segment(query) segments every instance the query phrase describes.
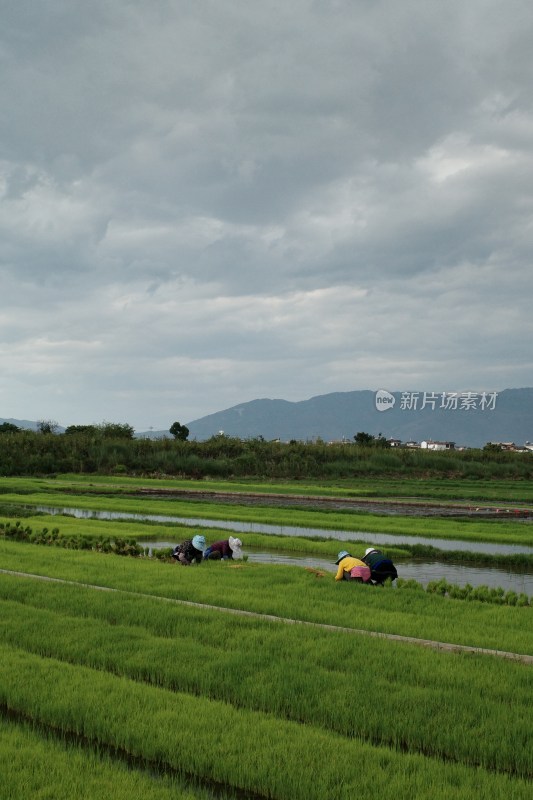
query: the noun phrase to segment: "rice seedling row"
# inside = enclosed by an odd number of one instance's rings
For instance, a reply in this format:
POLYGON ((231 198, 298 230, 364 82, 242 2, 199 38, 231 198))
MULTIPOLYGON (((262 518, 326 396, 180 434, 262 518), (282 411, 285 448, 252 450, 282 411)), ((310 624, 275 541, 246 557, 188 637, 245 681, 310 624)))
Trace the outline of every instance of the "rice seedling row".
MULTIPOLYGON (((0 567, 114 588, 115 593, 0 575, 0 711, 30 720, 31 734, 27 727, 0 718, 0 769, 3 800, 38 795, 36 785, 44 779, 43 797, 67 797, 60 779, 40 768, 45 752, 62 764, 69 797, 123 797, 116 788, 124 781, 124 796, 163 800, 170 796, 193 798, 232 795, 241 798, 344 798, 359 793, 378 798, 530 798, 532 786, 531 666, 486 657, 439 653, 383 641, 229 615, 220 611, 178 606, 164 599, 196 602, 301 620, 533 653, 531 608, 491 606, 450 598, 454 588, 438 584, 435 597, 414 588, 376 590, 344 584, 296 568, 246 564, 206 564, 187 570, 153 559, 124 559, 88 552, 73 552, 0 541, 0 567), (78 777, 68 767, 69 757, 82 774, 89 764, 108 787, 87 780, 81 792, 78 777), (24 745, 29 764, 4 772, 3 766, 18 764, 11 751, 24 745), (167 782, 166 774, 193 776, 196 786, 167 782), (126 784, 117 755, 131 762, 126 784), (80 742, 76 749, 64 744, 71 736, 80 742), (151 776, 137 767, 150 764, 151 776)), ((531 544, 530 526, 507 522, 390 518, 368 514, 259 507, 127 497, 145 487, 213 488, 213 483, 96 477, 63 476, 55 480, 0 481, 4 510, 21 503, 209 518, 234 520, 295 526, 531 544)), ((309 482, 299 483, 216 482, 223 491, 358 497, 422 497, 450 501, 478 499, 529 502, 531 483, 462 480, 309 482)), ((111 538, 152 534, 161 539, 158 527, 139 524, 139 535, 124 523, 106 523, 111 538)), ((95 521, 65 521, 79 537, 105 529, 95 521)), ((184 538, 191 530, 169 524, 164 538, 184 538)), ((333 542, 315 542, 329 553, 333 542)))
MULTIPOLYGON (((360 688, 354 677, 360 675, 364 692, 380 671, 374 642, 357 646, 340 637, 333 648, 326 647, 330 636, 307 634, 263 623, 223 619, 218 612, 178 609, 160 601, 126 595, 117 596, 64 586, 42 585, 3 577, 0 581, 13 645, 22 645, 16 630, 34 631, 35 642, 49 654, 45 662, 54 663, 53 654, 72 661, 73 670, 96 664, 103 676, 113 669, 122 680, 135 677, 134 685, 147 691, 154 682, 172 696, 185 694, 193 699, 220 702, 238 712, 264 714, 286 725, 299 718, 300 727, 353 745, 370 746, 373 753, 421 750, 439 754, 438 765, 446 757, 446 781, 440 784, 445 797, 456 779, 464 790, 470 779, 451 777, 451 769, 479 764, 479 752, 468 746, 468 732, 481 742, 487 737, 474 726, 484 713, 478 710, 470 728, 461 710, 459 730, 468 729, 463 744, 457 731, 449 741, 426 728, 426 741, 421 744, 417 715, 436 685, 423 676, 435 668, 431 657, 424 670, 421 651, 407 664, 407 653, 390 661, 382 677, 396 699, 396 716, 404 721, 390 733, 388 742, 375 720, 362 727, 343 707, 346 693, 360 688), (221 674, 238 674, 243 671, 242 690, 221 694, 215 683, 221 674), (191 684, 187 665, 206 662, 206 673, 191 684), (328 688, 328 700, 319 714, 313 700, 328 688), (410 674, 418 675, 413 695, 401 677, 410 674), (82 642, 85 632, 91 646, 78 652, 75 642, 82 642), (342 688, 338 696, 327 687, 338 679, 342 688), (362 670, 361 661, 374 665, 372 670, 362 670)), ((477 634, 488 618, 478 617, 478 603, 470 605, 468 614, 457 615, 456 608, 467 604, 424 596, 418 610, 415 593, 365 591, 367 587, 337 586, 329 579, 321 582, 297 569, 259 568, 208 565, 188 570, 147 560, 128 560, 89 553, 52 552, 28 545, 6 542, 0 544, 0 563, 45 574, 64 573, 65 579, 78 578, 131 591, 204 601, 207 593, 214 602, 247 609, 256 603, 269 609, 273 604, 290 616, 315 617, 324 614, 328 622, 338 622, 342 614, 383 621, 384 614, 393 630, 418 616, 423 628, 436 615, 450 617, 450 631, 459 629, 477 634), (346 609, 346 598, 352 596, 354 605, 346 609), (401 595, 412 594, 409 604, 401 595)), ((506 787, 515 797, 520 795, 531 767, 526 757, 506 755, 500 745, 500 730, 493 724, 487 745, 499 766, 482 756, 490 767, 515 772, 506 787)), ((513 631, 515 642, 531 645, 528 609, 495 609, 491 621, 513 631), (499 619, 501 610, 515 612, 499 619)), ((504 685, 513 673, 483 673, 485 683, 470 679, 479 694, 490 696, 491 720, 510 697, 494 696, 494 685, 504 685)), ((411 767, 407 761, 398 761, 392 773, 396 796, 412 796, 411 767)), ((455 697, 452 685, 444 681, 440 687, 442 728, 452 727, 455 697)), ((511 727, 518 744, 529 741, 530 725, 527 718, 522 726, 511 727)), ((455 690, 469 682, 462 668, 453 670, 455 690)), ((312 796, 334 798, 328 780, 312 796)), ((498 796, 494 772, 479 768, 490 777, 490 796, 498 796)), ((516 721, 522 720, 521 699, 510 700, 517 703, 516 721)), ((202 768, 201 779, 220 780, 202 768)), ((376 796, 393 796, 379 784, 376 796)), ((452 664, 473 663, 468 659, 452 657, 452 664)), ((98 746, 117 747, 109 737, 98 746)), ((182 769, 177 765, 164 760, 165 768, 182 769)), ((25 641, 27 658, 34 645, 25 641)), ((424 756, 424 763, 435 762, 435 756, 424 756)), ((423 757, 407 751, 406 758, 423 757)), ((436 728, 437 713, 429 716, 436 728)), ((286 796, 265 790, 270 797, 286 796)), ((266 792, 255 787, 245 791, 266 792)))
POLYGON ((66 743, 27 724, 17 724, 11 719, 0 718, 0 767, 2 800, 27 800, 31 798, 57 800, 99 800, 106 798, 117 800, 214 800, 223 800, 223 796, 198 787, 192 787, 182 780, 148 772, 117 760, 90 748, 66 743))
POLYGON ((531 787, 530 781, 460 764, 443 763, 439 759, 399 752, 390 748, 375 746, 306 724, 302 725, 260 712, 235 707, 219 701, 139 684, 129 679, 31 654, 4 645, 0 647, 0 704, 65 733, 72 732, 106 747, 119 749, 135 758, 142 758, 160 767, 188 771, 203 778, 271 798, 349 798, 360 789, 360 764, 372 778, 372 797, 406 797, 406 785, 416 798, 473 797, 528 797, 531 787), (241 758, 231 758, 237 752, 241 758))
MULTIPOLYGON (((164 560, 171 561, 172 547, 151 549, 145 542, 141 545, 132 537, 124 538, 120 536, 126 529, 124 525, 108 524, 100 520, 82 520, 77 524, 64 525, 70 532, 45 526, 33 529, 29 523, 43 523, 44 519, 38 517, 33 520, 0 522, 0 537, 13 541, 23 541, 35 544, 73 549, 79 549, 137 557, 149 556, 164 560)), ((366 544, 362 542, 341 542, 260 534, 247 534, 246 539, 246 550, 259 548, 268 550, 274 544, 276 551, 328 557, 333 562, 340 547, 350 547, 353 552, 362 554, 366 544)), ((481 600, 485 602, 522 606, 533 603, 526 593, 483 586, 458 586, 442 579, 428 583, 426 591, 435 591, 452 597, 481 600)), ((442 551, 439 560, 493 567, 526 570, 533 567, 533 555, 517 554, 495 556, 490 554, 442 551)), ((424 554, 434 560, 438 552, 435 548, 412 545, 404 545, 400 547, 382 547, 383 552, 400 565, 402 557, 424 554)), ((190 536, 190 531, 185 527, 168 529, 165 535, 175 541, 180 533, 181 540, 190 536)), ((397 586, 402 588, 421 587, 416 581, 406 581, 399 577, 397 586)), ((219 530, 205 530, 205 534, 218 539, 222 534, 219 530)), ((142 533, 142 523, 134 525, 136 533, 142 533)), ((128 534, 134 532, 128 527, 128 534)))
POLYGON ((2 606, 4 642, 34 653, 92 667, 171 689, 222 700, 239 707, 263 711, 371 742, 533 778, 533 756, 522 735, 530 723, 531 670, 515 663, 510 668, 490 658, 475 659, 443 654, 436 658, 425 651, 379 641, 360 641, 332 632, 295 628, 288 630, 261 621, 227 619, 213 612, 182 608, 169 615, 173 632, 165 637, 127 621, 132 612, 157 615, 153 602, 128 597, 126 614, 117 599, 83 591, 85 609, 80 617, 68 604, 75 590, 62 586, 41 587, 36 599, 27 580, 21 587, 11 586, 17 602, 4 600, 2 606), (384 720, 382 705, 372 703, 375 697, 387 697, 387 715, 384 720), (342 702, 351 695, 362 699, 352 705, 342 702), (503 729, 507 732, 504 744, 494 732, 503 729), (237 677, 229 681, 221 680, 221 675, 237 677))

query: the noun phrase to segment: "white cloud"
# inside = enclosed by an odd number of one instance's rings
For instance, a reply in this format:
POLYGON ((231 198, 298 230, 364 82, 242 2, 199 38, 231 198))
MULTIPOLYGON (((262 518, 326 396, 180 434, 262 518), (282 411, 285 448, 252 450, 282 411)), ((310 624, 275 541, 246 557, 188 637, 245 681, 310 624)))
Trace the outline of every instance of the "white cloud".
POLYGON ((427 155, 419 160, 420 167, 438 184, 452 177, 457 176, 467 180, 474 172, 474 176, 484 172, 493 172, 504 169, 511 156, 509 152, 496 146, 483 144, 476 147, 463 136, 452 134, 443 142, 432 147, 427 155))

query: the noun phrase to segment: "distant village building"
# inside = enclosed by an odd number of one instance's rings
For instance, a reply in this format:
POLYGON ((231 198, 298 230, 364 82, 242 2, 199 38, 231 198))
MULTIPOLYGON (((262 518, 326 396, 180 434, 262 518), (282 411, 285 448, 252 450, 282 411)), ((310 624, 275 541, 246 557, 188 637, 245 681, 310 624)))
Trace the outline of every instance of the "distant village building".
POLYGON ((526 453, 533 452, 533 443, 527 441, 523 446, 519 446, 512 442, 489 442, 488 444, 493 448, 498 448, 503 451, 510 452, 526 453))
POLYGON ((428 440, 426 441, 422 441, 420 445, 421 448, 436 451, 455 450, 455 442, 447 441, 438 441, 428 440))

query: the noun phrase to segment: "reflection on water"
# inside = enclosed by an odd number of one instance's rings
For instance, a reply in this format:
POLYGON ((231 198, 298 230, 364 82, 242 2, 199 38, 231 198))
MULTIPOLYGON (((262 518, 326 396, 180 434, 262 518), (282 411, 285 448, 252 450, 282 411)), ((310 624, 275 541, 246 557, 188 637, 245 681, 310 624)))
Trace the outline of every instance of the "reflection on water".
POLYGON ((344 541, 352 541, 356 536, 360 541, 370 544, 414 544, 428 545, 444 550, 452 550, 496 554, 533 554, 533 546, 487 543, 414 536, 371 533, 363 531, 343 531, 262 524, 258 523, 190 518, 160 515, 107 511, 97 511, 74 508, 54 508, 47 506, 36 506, 37 510, 50 515, 67 515, 85 519, 148 521, 155 522, 181 524, 194 527, 207 527, 240 532, 259 533, 289 536, 315 537, 344 541))
MULTIPOLYGON (((397 559, 395 563, 397 567, 399 576, 405 579, 413 579, 425 586, 428 582, 445 578, 448 582, 461 586, 468 584, 475 586, 485 585, 492 588, 500 587, 506 590, 513 590, 518 593, 523 592, 529 596, 533 596, 533 574, 502 569, 434 561, 403 560, 397 559)), ((322 570, 334 574, 337 568, 331 561, 318 557, 288 554, 274 549, 259 552, 246 548, 245 553, 248 557, 249 562, 294 565, 322 570)), ((154 550, 174 547, 177 542, 159 541, 155 542, 137 542, 141 546, 147 548, 150 553, 154 550)))

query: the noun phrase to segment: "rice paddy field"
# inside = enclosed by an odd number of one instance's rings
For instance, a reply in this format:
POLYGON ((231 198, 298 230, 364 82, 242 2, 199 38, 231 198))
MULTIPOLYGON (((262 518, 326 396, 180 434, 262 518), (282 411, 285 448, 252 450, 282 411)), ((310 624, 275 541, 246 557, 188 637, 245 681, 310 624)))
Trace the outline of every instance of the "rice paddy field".
MULTIPOLYGON (((0 520, 43 531, 56 526, 68 542, 52 536, 53 546, 44 546, 46 535, 24 541, 0 536, 0 795, 3 800, 38 798, 154 798, 325 798, 531 798, 533 791, 533 606, 468 601, 408 587, 376 588, 334 581, 332 575, 299 567, 242 562, 206 562, 183 569, 166 558, 130 557, 91 550, 91 542, 121 537, 182 539, 193 532, 183 526, 86 520, 36 514, 36 505, 152 511, 162 505, 180 517, 184 509, 176 498, 162 500, 133 493, 149 481, 76 479, 66 476, 51 480, 0 479, 0 520)), ((445 521, 461 540, 531 542, 530 526, 516 521, 431 520, 426 523, 438 530, 445 521)), ((322 511, 231 507, 245 518, 254 511, 298 521, 298 514, 329 516, 322 511)), ((365 528, 364 515, 341 515, 348 530, 365 528)), ((477 486, 477 493, 496 491, 495 502, 504 503, 504 487, 477 486)), ((335 556, 338 542, 309 543, 335 556)), ((210 506, 221 519, 229 507, 222 502, 210 506)), ((400 486, 381 487, 388 497, 400 496, 400 486)), ((215 529, 203 531, 210 542, 223 536, 215 529)), ((320 486, 298 487, 298 491, 318 493, 320 486)), ((255 540, 242 534, 244 549, 255 540)), ((323 486, 324 493, 339 491, 339 487, 323 486)), ((426 486, 425 498, 437 499, 426 486)))

